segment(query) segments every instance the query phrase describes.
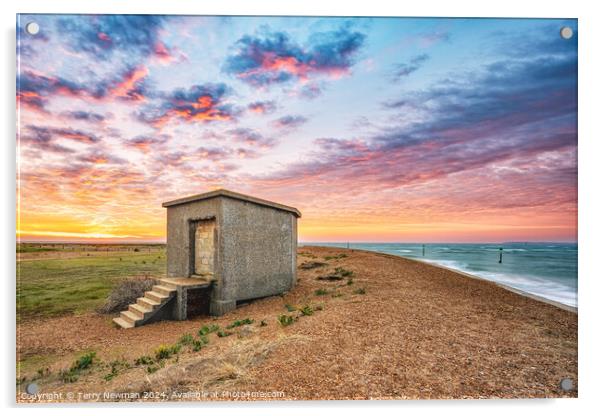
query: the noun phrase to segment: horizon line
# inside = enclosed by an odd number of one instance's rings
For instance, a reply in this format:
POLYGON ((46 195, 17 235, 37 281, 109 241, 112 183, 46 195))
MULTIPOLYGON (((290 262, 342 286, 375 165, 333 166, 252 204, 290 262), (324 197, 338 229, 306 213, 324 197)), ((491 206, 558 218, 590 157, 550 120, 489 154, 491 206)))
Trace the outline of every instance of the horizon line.
MULTIPOLYGON (((298 245, 305 244, 313 244, 317 245, 322 244, 417 244, 428 245, 451 244, 540 244, 544 243, 549 244, 577 244, 579 240, 550 240, 522 241, 519 240, 515 241, 482 241, 440 242, 402 241, 298 241, 298 245)), ((138 241, 134 240, 124 241, 99 241, 77 240, 36 240, 18 241, 17 239, 16 244, 85 244, 108 245, 124 245, 122 244, 134 245, 167 244, 166 240, 142 240, 138 241)))

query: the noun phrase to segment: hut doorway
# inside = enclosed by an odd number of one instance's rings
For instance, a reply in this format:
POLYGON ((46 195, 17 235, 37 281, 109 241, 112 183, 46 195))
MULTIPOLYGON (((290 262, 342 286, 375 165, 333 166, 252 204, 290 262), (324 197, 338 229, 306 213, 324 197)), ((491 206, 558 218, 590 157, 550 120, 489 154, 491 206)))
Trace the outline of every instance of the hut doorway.
POLYGON ((193 254, 192 258, 193 262, 191 269, 192 273, 192 277, 198 277, 209 278, 213 277, 214 273, 215 243, 215 219, 209 219, 207 220, 201 220, 193 222, 193 254))

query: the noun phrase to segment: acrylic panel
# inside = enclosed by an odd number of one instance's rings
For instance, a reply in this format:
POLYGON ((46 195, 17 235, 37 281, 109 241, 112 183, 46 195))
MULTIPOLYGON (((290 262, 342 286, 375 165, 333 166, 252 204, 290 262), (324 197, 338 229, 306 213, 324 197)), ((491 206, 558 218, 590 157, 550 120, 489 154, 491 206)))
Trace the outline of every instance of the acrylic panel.
POLYGON ((415 399, 577 397, 577 19, 104 15, 21 14, 17 16, 17 397, 18 402, 415 399))

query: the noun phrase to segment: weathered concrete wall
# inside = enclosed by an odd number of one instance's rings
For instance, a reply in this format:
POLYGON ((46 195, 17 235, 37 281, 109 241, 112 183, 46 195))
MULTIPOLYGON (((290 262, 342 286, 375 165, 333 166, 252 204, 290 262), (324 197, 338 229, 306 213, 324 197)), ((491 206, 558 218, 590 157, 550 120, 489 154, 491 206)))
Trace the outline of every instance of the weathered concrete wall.
POLYGON ((243 300, 278 294, 290 290, 296 281, 296 252, 297 242, 296 225, 297 219, 292 213, 230 198, 223 198, 221 208, 218 238, 218 246, 224 260, 219 266, 220 283, 214 295, 214 300, 229 301, 243 300))
POLYGON ((194 241, 200 231, 207 232, 204 228, 198 231, 196 221, 215 219, 215 241, 213 265, 213 276, 215 280, 211 293, 210 314, 221 315, 236 307, 236 301, 251 299, 278 294, 290 290, 296 282, 297 219, 293 213, 227 197, 218 197, 168 207, 167 212, 167 277, 188 277, 194 273, 194 241))
MULTIPOLYGON (((194 237, 194 229, 192 228, 191 221, 195 221, 216 218, 216 231, 219 235, 219 221, 221 198, 213 198, 209 199, 170 207, 167 210, 167 277, 187 277, 193 274, 193 257, 194 257, 192 241, 194 237)), ((214 264, 219 264, 219 247, 216 246, 214 264)))

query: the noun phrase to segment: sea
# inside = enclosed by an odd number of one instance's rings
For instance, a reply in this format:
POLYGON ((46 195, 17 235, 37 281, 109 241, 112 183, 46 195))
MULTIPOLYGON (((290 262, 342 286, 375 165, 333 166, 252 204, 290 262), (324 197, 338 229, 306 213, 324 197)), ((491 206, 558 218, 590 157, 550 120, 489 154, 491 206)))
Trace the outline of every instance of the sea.
MULTIPOLYGON (((423 261, 443 266, 511 287, 544 298, 570 306, 577 307, 578 272, 577 243, 533 243, 515 242, 517 243, 487 244, 435 244, 403 243, 349 243, 349 248, 380 252, 423 261), (502 262, 500 263, 500 251, 502 256, 502 262)), ((299 245, 333 246, 346 248, 348 243, 304 243, 299 245)))

